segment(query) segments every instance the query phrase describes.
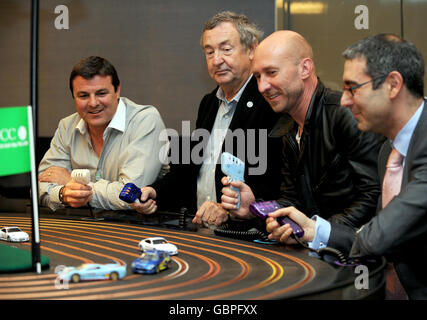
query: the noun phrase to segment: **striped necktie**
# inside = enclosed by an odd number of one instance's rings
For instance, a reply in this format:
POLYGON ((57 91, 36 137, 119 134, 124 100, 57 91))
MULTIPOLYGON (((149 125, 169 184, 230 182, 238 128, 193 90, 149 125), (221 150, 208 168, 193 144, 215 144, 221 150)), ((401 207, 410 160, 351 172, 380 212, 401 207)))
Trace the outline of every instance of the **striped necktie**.
MULTIPOLYGON (((401 188, 403 169, 402 162, 403 164, 403 156, 395 149, 393 149, 389 156, 386 167, 386 170, 383 183, 382 196, 382 206, 383 208, 400 192, 401 188)), ((405 291, 401 284, 394 267, 392 263, 388 263, 386 271, 386 300, 397 300, 408 299, 405 291)))
POLYGON ((402 180, 403 171, 403 167, 402 165, 404 157, 395 149, 393 149, 389 156, 388 161, 386 166, 386 170, 383 183, 382 196, 382 207, 384 208, 392 199, 395 196, 400 192, 402 180))

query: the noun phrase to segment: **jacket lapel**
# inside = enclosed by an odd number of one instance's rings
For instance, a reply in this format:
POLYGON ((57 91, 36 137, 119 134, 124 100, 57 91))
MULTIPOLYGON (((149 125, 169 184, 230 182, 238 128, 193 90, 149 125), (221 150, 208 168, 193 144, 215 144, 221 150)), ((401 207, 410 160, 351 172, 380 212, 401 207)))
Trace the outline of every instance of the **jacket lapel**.
POLYGON ((245 124, 251 113, 252 108, 254 108, 258 102, 259 97, 254 96, 257 91, 257 83, 255 77, 252 76, 239 100, 231 122, 229 128, 232 131, 238 128, 241 128, 243 124, 245 124))
MULTIPOLYGON (((229 128, 230 130, 234 130, 243 126, 241 124, 245 124, 247 120, 251 113, 251 109, 256 106, 257 103, 259 103, 259 97, 255 96, 257 85, 255 77, 252 76, 239 100, 231 122, 229 128)), ((201 127, 211 131, 213 127, 216 118, 220 103, 220 100, 216 97, 217 87, 212 93, 212 100, 210 103, 210 107, 208 108, 206 113, 203 117, 204 121, 201 123, 201 127)))
MULTIPOLYGON (((405 161, 408 164, 412 164, 415 158, 418 158, 418 153, 420 152, 420 148, 425 148, 426 144, 424 143, 425 139, 425 133, 427 129, 427 103, 424 99, 424 107, 422 113, 414 131, 409 144, 408 151, 405 161)), ((407 184, 409 175, 410 165, 405 165, 404 170, 402 181, 402 188, 407 184)))

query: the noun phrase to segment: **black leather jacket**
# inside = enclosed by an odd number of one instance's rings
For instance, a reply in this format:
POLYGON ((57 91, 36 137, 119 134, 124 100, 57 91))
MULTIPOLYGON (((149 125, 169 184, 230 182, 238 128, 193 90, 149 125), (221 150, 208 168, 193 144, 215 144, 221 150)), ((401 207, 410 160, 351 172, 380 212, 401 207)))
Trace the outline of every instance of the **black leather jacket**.
POLYGON ((360 226, 368 221, 375 215, 376 207, 380 191, 377 169, 377 161, 379 149, 384 138, 371 133, 361 132, 357 127, 357 122, 349 109, 340 106, 341 93, 329 90, 319 81, 307 112, 299 148, 296 139, 298 126, 294 120, 287 115, 283 115, 269 135, 276 137, 282 137, 284 146, 282 152, 282 173, 281 196, 277 201, 284 206, 293 206, 310 217, 316 214, 324 218, 337 223, 342 223, 355 228, 360 226))

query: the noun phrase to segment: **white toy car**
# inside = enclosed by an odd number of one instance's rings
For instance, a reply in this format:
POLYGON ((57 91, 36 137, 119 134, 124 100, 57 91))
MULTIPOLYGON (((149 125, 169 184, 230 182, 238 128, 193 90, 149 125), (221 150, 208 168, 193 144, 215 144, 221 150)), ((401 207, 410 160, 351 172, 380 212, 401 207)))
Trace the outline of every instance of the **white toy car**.
POLYGON ((0 239, 12 242, 22 242, 29 241, 29 235, 25 232, 22 231, 19 227, 13 226, 11 227, 2 227, 0 230, 0 239))
POLYGON ((149 237, 151 238, 147 238, 140 241, 138 246, 141 251, 143 251, 155 249, 160 251, 164 251, 168 252, 169 255, 175 255, 179 252, 176 246, 168 242, 165 238, 161 237, 149 237))

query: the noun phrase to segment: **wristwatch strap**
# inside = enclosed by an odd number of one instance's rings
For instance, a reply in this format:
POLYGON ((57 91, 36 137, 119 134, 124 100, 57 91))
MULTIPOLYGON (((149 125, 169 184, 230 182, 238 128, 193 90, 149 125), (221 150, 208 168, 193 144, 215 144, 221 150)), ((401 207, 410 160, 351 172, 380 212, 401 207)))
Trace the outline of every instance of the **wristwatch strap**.
POLYGON ((61 203, 65 205, 66 204, 64 200, 63 191, 65 187, 66 186, 62 186, 59 191, 58 197, 61 203))

